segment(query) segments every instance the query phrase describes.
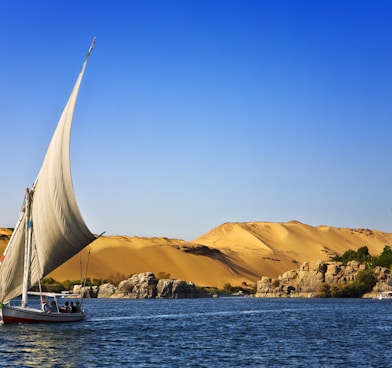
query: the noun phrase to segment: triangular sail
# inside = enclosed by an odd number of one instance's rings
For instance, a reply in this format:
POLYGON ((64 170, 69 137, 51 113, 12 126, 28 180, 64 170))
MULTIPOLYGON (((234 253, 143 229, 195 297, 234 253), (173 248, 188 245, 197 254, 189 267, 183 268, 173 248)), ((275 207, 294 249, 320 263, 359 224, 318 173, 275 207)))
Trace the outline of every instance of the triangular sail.
MULTIPOLYGON (((32 189, 31 218, 33 225, 31 271, 29 279, 29 287, 69 259, 94 240, 94 236, 87 227, 79 211, 73 188, 70 167, 70 138, 73 114, 80 86, 91 50, 94 44, 94 39, 69 99, 61 116, 51 141, 38 177, 32 189)), ((23 269, 25 238, 25 208, 22 208, 21 216, 8 245, 3 255, 0 259, 0 302, 6 302, 22 294, 23 269)))

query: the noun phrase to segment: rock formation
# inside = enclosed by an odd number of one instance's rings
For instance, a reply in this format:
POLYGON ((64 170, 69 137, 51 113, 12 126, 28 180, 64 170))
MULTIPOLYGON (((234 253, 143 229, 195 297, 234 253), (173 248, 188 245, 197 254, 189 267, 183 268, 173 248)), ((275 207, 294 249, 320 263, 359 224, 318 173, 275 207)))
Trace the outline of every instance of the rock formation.
POLYGON ((88 286, 82 287, 82 285, 74 285, 72 292, 72 293, 76 294, 80 294, 83 295, 84 298, 97 298, 98 294, 98 286, 88 286))
POLYGON ((149 272, 144 273, 136 274, 130 278, 126 280, 121 281, 119 284, 115 296, 117 293, 120 297, 124 297, 134 299, 150 299, 156 297, 156 287, 157 281, 153 273, 149 272))
MULTIPOLYGON (((367 267, 356 261, 349 262, 346 266, 339 262, 315 261, 317 262, 306 262, 301 265, 299 269, 287 271, 277 278, 263 277, 257 283, 256 297, 312 297, 319 296, 320 292, 320 288, 324 285, 334 285, 343 284, 354 281, 359 272, 367 267)), ((391 289, 388 283, 390 281, 391 275, 387 268, 380 267, 376 267, 373 274, 376 280, 376 285, 371 292, 367 295, 368 297, 375 296, 378 292, 391 289)))
POLYGON ((103 284, 98 287, 81 287, 81 285, 75 285, 73 291, 75 293, 81 293, 88 298, 116 298, 139 299, 145 299, 164 298, 168 299, 187 298, 210 297, 208 293, 198 289, 192 282, 187 282, 183 280, 173 279, 163 279, 157 280, 154 274, 150 272, 146 272, 144 273, 136 274, 126 280, 121 281, 116 288, 115 285, 108 283, 103 284))
POLYGON ((110 283, 106 283, 101 285, 100 285, 97 291, 97 297, 102 298, 107 298, 111 297, 115 293, 117 289, 116 286, 110 283))
POLYGON ((180 298, 194 298, 210 296, 209 294, 203 292, 196 288, 196 286, 191 282, 187 282, 183 280, 169 279, 162 279, 158 281, 157 288, 157 298, 174 298, 172 299, 180 298))

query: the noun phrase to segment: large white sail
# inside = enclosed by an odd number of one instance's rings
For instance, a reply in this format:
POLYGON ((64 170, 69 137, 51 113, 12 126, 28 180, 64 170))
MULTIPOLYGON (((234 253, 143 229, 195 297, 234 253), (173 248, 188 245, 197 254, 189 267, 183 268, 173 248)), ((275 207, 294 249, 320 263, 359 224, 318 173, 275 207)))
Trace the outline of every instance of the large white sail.
MULTIPOLYGON (((88 59, 94 43, 93 41, 69 99, 61 116, 51 141, 39 174, 33 187, 31 196, 32 244, 29 281, 29 287, 69 259, 94 240, 94 236, 87 227, 79 211, 73 188, 70 166, 70 138, 73 115, 77 97, 88 59)), ((25 236, 25 208, 22 208, 21 216, 8 245, 3 255, 0 259, 0 302, 5 303, 22 294, 25 236)))

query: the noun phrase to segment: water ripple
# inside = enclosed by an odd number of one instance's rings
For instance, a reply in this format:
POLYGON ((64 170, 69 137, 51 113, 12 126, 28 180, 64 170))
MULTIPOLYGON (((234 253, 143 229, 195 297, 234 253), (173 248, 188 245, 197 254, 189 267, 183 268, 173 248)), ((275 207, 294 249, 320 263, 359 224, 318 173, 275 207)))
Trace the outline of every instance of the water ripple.
POLYGON ((369 367, 384 366, 392 359, 392 344, 390 340, 390 329, 392 317, 390 311, 392 304, 368 300, 298 299, 271 300, 240 298, 216 299, 162 300, 86 300, 86 306, 89 311, 89 318, 85 321, 73 324, 37 325, 5 325, 0 327, 0 366, 35 367, 231 367, 302 367, 307 365, 322 367, 340 366, 351 367, 360 365, 369 367))

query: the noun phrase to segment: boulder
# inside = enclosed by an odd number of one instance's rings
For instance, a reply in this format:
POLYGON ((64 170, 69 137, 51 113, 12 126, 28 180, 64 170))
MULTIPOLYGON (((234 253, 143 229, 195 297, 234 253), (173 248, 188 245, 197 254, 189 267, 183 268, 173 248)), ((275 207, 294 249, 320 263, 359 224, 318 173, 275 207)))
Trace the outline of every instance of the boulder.
POLYGON ((208 293, 200 291, 192 282, 187 282, 183 280, 177 279, 160 279, 157 284, 157 298, 192 298, 205 297, 210 296, 208 293))
POLYGON ((116 297, 126 297, 134 299, 148 299, 156 297, 156 289, 157 281, 153 273, 149 272, 144 273, 136 274, 130 278, 119 283, 118 288, 116 293, 116 297))
POLYGON ((110 283, 107 283, 100 285, 98 291, 98 298, 109 298, 117 292, 116 286, 110 283))
POLYGON ((199 294, 195 286, 192 282, 187 282, 183 280, 174 280, 173 284, 172 291, 173 298, 194 298, 199 296, 199 294))
POLYGON ((74 294, 81 294, 83 298, 97 298, 98 294, 98 286, 90 286, 74 285, 72 292, 74 294))
POLYGON ((172 298, 173 296, 172 292, 174 279, 160 279, 157 284, 157 297, 160 298, 172 298))

